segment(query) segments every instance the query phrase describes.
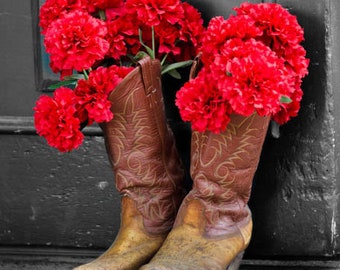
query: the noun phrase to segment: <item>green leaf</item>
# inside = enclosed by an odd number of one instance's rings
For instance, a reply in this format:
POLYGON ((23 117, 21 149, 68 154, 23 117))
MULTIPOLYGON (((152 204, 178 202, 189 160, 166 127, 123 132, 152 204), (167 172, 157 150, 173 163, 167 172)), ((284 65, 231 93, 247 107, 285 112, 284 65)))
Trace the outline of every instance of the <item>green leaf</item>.
POLYGON ((161 66, 164 66, 164 64, 168 56, 168 52, 167 54, 165 54, 161 62, 161 66))
POLYGON ((99 13, 99 18, 104 21, 106 21, 106 15, 104 10, 99 10, 98 15, 99 13))
POLYGON ((194 60, 186 60, 188 61, 184 61, 171 64, 163 67, 161 74, 163 75, 164 74, 169 73, 171 76, 170 71, 175 70, 178 68, 181 68, 192 65, 193 61, 194 60))
POLYGON ((69 76, 66 76, 64 77, 64 81, 70 81, 82 79, 86 79, 85 78, 83 74, 73 74, 69 76))
POLYGON ((74 80, 64 80, 54 84, 48 87, 48 89, 54 90, 60 87, 65 86, 75 86, 78 80, 76 79, 72 79, 74 80))
POLYGON ((180 74, 176 69, 171 69, 173 70, 168 71, 168 74, 176 79, 181 79, 181 75, 180 74))
POLYGON ((280 97, 280 103, 291 103, 292 102, 292 98, 291 100, 288 96, 284 96, 284 95, 280 97))

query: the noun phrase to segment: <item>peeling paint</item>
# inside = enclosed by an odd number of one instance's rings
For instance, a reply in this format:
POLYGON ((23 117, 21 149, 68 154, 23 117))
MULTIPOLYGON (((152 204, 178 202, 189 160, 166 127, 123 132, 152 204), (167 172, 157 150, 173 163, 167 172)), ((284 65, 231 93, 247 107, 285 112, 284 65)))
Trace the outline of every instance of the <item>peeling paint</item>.
POLYGON ((29 218, 31 221, 35 221, 36 219, 36 215, 37 211, 36 211, 35 207, 31 206, 32 215, 30 216, 29 217, 29 218))
POLYGON ((102 181, 98 183, 97 187, 101 190, 103 190, 109 186, 109 183, 106 181, 102 181))

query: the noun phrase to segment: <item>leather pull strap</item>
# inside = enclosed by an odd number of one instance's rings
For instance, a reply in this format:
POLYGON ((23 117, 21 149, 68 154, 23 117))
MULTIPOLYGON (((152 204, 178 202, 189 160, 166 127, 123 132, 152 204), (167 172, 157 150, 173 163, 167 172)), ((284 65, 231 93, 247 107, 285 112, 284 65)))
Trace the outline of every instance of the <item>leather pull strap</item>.
POLYGON ((151 57, 146 57, 138 61, 138 63, 141 69, 141 72, 146 96, 148 96, 156 91, 155 78, 158 75, 154 73, 151 57))

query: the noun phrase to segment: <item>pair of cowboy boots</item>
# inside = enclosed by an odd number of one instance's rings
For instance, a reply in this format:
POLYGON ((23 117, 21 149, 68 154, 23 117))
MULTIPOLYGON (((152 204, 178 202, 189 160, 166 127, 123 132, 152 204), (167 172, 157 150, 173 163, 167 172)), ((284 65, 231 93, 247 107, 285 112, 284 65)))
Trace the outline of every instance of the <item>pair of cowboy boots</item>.
POLYGON ((105 138, 108 155, 114 172, 117 190, 122 194, 122 208, 121 225, 118 235, 110 248, 96 260, 75 269, 78 270, 168 270, 172 269, 213 270, 237 269, 243 253, 250 241, 252 228, 251 214, 247 204, 250 195, 253 177, 256 170, 269 121, 268 117, 261 117, 255 114, 247 118, 234 114, 226 131, 220 134, 193 131, 191 142, 191 160, 190 171, 193 182, 192 190, 185 196, 183 186, 184 172, 175 146, 175 142, 171 131, 166 123, 161 85, 160 64, 158 60, 143 58, 139 64, 116 88, 110 95, 114 119, 102 126, 105 138))

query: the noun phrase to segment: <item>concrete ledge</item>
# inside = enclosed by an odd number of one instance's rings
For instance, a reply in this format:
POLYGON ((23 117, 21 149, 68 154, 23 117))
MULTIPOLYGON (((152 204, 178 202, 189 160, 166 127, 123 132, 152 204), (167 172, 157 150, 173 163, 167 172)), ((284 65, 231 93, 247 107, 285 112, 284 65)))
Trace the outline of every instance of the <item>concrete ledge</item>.
MULTIPOLYGON (((72 269, 76 266, 80 265, 92 260, 100 255, 104 251, 100 250, 64 249, 48 248, 6 248, 0 248, 0 269, 5 270, 14 270, 18 269, 25 270, 65 270, 72 269)), ((329 260, 315 259, 311 258, 309 259, 299 259, 295 260, 291 259, 287 260, 283 259, 277 260, 243 260, 240 270, 269 270, 273 269, 278 270, 300 270, 304 269, 313 270, 340 270, 340 258, 329 260)))
POLYGON ((283 270, 318 270, 329 269, 336 270, 340 269, 340 260, 315 260, 311 258, 304 260, 284 260, 286 259, 278 260, 243 260, 240 270, 268 270, 273 269, 278 270, 282 269, 283 270))

